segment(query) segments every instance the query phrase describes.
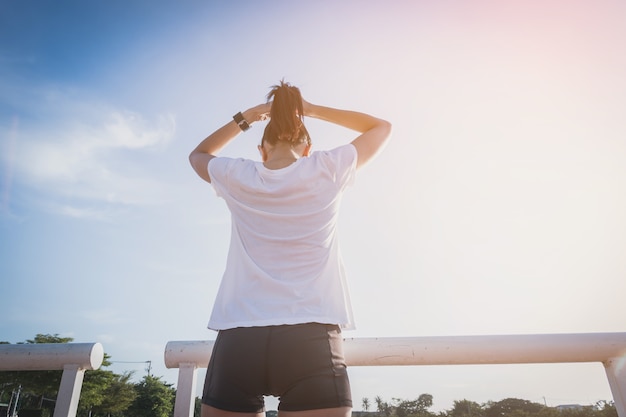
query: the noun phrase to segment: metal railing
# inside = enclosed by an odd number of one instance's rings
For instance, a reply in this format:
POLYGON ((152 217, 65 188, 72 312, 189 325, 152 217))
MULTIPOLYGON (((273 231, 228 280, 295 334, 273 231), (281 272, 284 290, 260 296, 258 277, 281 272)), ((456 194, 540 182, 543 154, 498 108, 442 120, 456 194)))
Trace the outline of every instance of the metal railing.
MULTIPOLYGON (((345 339, 344 347, 347 366, 389 366, 434 365, 509 364, 601 362, 604 366, 619 417, 626 417, 626 333, 586 333, 582 334, 558 334, 421 337, 385 338, 359 338, 345 339)), ((165 350, 165 367, 179 369, 174 417, 192 417, 196 392, 197 368, 207 368, 214 341, 169 341, 165 350)))
POLYGON ((59 370, 63 371, 54 411, 53 417, 72 417, 76 416, 85 370, 97 370, 101 365, 104 358, 103 346, 99 343, 60 343, 56 344, 0 344, 0 371, 32 371, 59 370))

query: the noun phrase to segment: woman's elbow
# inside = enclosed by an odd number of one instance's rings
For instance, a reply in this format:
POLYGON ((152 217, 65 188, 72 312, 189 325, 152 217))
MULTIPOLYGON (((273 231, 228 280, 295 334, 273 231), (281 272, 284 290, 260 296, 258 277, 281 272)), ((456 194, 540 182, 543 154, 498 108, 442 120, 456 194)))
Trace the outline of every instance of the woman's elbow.
POLYGON ((386 140, 388 140, 392 134, 393 128, 392 124, 388 121, 383 119, 380 119, 380 123, 379 127, 383 136, 386 140))

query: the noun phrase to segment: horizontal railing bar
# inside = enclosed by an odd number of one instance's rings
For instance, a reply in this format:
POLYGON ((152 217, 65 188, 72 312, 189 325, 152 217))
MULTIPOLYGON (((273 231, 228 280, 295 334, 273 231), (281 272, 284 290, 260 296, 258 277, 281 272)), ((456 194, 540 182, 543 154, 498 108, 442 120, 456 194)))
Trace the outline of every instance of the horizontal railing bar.
POLYGON ((553 334, 519 335, 469 336, 378 338, 345 339, 345 358, 350 366, 451 365, 476 364, 512 364, 545 363, 602 362, 614 357, 626 354, 626 333, 598 333, 594 334, 553 334))
POLYGON ((103 346, 99 343, 53 343, 51 344, 0 344, 0 371, 57 370, 62 370, 68 365, 76 365, 79 369, 86 370, 92 370, 97 369, 101 366, 104 356, 103 346))
MULTIPOLYGON (((580 334, 492 335, 482 336, 454 336, 363 338, 346 338, 344 345, 346 361, 349 366, 387 366, 459 364, 503 364, 528 363, 603 362, 611 358, 626 355, 626 333, 586 333, 580 334)), ((165 351, 165 363, 167 368, 177 368, 180 363, 194 363, 199 368, 207 368, 214 341, 172 341, 167 343, 165 351)))

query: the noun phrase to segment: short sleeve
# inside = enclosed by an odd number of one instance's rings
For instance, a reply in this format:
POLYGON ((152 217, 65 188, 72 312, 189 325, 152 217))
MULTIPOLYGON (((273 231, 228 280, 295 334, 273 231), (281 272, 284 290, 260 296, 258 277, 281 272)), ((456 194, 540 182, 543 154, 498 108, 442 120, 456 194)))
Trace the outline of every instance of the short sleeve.
POLYGON ((331 150, 322 152, 325 162, 334 173, 335 182, 341 190, 342 189, 353 184, 355 178, 357 158, 358 157, 356 149, 353 144, 347 144, 331 150))
POLYGON ((222 197, 224 196, 224 192, 227 185, 229 168, 233 161, 231 158, 220 157, 216 157, 209 160, 207 167, 208 172, 211 179, 211 184, 215 191, 217 196, 222 197))

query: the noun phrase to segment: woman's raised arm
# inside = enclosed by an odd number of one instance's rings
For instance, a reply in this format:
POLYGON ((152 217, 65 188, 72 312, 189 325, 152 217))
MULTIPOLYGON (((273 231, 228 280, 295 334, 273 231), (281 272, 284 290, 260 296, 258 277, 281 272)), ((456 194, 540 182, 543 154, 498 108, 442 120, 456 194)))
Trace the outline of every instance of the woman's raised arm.
MULTIPOLYGON (((198 175, 207 182, 211 182, 208 172, 208 162, 213 158, 233 139, 243 131, 234 119, 212 133, 201 142, 189 155, 189 160, 193 168, 198 175)), ((265 120, 269 115, 271 107, 271 103, 264 103, 249 109, 242 113, 243 119, 246 123, 251 124, 257 121, 265 120)))
POLYGON ((391 134, 392 130, 392 126, 388 121, 363 113, 347 110, 343 110, 322 106, 312 104, 304 101, 304 110, 305 116, 315 118, 339 125, 356 131, 362 133, 351 142, 357 150, 358 157, 357 162, 357 169, 372 159, 383 149, 391 134))

